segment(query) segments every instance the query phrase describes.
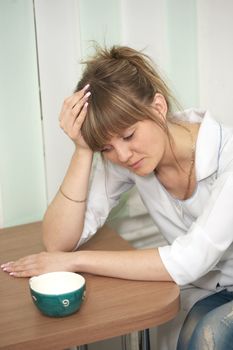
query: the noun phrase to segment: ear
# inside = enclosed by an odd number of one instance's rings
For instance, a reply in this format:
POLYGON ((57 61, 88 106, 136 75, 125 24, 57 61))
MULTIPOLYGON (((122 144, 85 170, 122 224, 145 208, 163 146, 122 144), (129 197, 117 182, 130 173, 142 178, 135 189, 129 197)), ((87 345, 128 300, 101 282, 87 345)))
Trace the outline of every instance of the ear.
POLYGON ((160 93, 156 93, 153 100, 152 105, 159 113, 165 120, 167 115, 168 109, 167 103, 165 97, 160 93))

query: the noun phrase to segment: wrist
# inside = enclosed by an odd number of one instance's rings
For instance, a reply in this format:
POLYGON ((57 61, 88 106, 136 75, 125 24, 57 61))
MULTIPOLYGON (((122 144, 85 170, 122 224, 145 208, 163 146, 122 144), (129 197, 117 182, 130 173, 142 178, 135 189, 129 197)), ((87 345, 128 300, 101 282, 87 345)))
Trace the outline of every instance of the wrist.
POLYGON ((74 153, 74 157, 83 158, 92 158, 94 152, 89 148, 76 147, 74 153))
POLYGON ((85 251, 79 251, 81 250, 73 252, 72 253, 74 258, 72 266, 73 264, 74 271, 79 272, 88 272, 85 269, 85 257, 87 252, 85 251))

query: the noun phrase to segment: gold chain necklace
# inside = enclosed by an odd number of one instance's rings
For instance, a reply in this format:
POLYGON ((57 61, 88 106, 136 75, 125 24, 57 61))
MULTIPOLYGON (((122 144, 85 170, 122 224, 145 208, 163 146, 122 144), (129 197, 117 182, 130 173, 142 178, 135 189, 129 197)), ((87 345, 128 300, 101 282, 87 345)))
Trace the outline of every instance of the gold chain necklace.
POLYGON ((172 120, 172 123, 181 127, 189 133, 191 142, 191 153, 190 164, 190 168, 188 174, 187 186, 186 189, 183 199, 187 199, 190 189, 191 183, 191 179, 194 167, 195 161, 195 148, 196 144, 195 143, 192 132, 189 128, 179 123, 172 120))

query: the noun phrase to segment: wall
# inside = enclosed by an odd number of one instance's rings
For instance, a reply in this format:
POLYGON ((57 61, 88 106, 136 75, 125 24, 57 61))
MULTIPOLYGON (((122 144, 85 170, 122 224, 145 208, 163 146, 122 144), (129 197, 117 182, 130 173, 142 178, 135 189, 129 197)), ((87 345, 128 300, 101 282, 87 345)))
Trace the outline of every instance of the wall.
POLYGON ((232 17, 233 11, 233 2, 230 0, 220 1, 222 0, 197 0, 197 9, 198 13, 197 24, 198 48, 197 54, 198 56, 198 68, 199 84, 200 106, 210 109, 217 119, 229 125, 233 125, 233 106, 232 91, 233 71, 232 67, 233 57, 233 39, 232 41, 233 25, 232 17))
POLYGON ((80 73, 80 68, 79 64, 80 58, 80 43, 78 5, 77 0, 35 0, 35 7, 38 49, 39 68, 41 92, 44 138, 46 172, 47 194, 48 202, 50 202, 56 193, 63 178, 73 151, 73 144, 59 127, 59 115, 63 100, 67 97, 72 94, 80 73))
POLYGON ((93 42, 97 42, 98 44, 107 46, 108 47, 112 45, 121 43, 121 8, 119 0, 100 0, 96 1, 90 0, 79 0, 79 11, 80 29, 81 53, 83 58, 87 57, 93 53, 93 42))
POLYGON ((143 6, 143 16, 142 13, 142 2, 139 0, 122 0, 122 37, 123 43, 145 52, 151 57, 158 66, 160 71, 179 100, 184 107, 197 106, 199 98, 198 86, 197 51, 198 44, 197 41, 197 25, 196 0, 161 0, 157 1, 151 0, 147 0, 143 6))
POLYGON ((168 59, 167 72, 168 76, 171 81, 170 85, 177 97, 183 108, 188 108, 198 106, 199 102, 199 92, 198 59, 197 54, 198 50, 197 31, 197 19, 198 15, 196 5, 196 0, 166 0, 166 15, 167 31, 166 40, 168 47, 168 59))
POLYGON ((39 86, 37 70, 36 47, 34 31, 33 4, 31 0, 6 0, 0 2, 0 121, 0 210, 0 224, 5 227, 28 222, 40 220, 46 207, 45 174, 44 166, 40 103, 39 96, 39 86))

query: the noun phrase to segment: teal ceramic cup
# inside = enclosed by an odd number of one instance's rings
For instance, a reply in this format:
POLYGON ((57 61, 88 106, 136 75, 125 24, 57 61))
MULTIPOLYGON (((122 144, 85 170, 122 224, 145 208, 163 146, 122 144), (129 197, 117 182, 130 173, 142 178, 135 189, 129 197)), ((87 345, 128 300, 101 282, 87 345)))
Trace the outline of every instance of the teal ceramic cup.
POLYGON ((61 317, 70 315, 74 313, 79 310, 84 299, 85 295, 85 279, 81 275, 71 272, 52 272, 30 278, 29 283, 31 295, 34 303, 40 311, 44 314, 48 316, 57 317, 61 317))

